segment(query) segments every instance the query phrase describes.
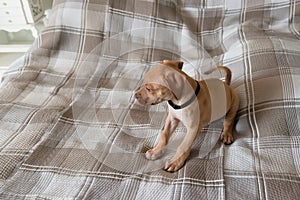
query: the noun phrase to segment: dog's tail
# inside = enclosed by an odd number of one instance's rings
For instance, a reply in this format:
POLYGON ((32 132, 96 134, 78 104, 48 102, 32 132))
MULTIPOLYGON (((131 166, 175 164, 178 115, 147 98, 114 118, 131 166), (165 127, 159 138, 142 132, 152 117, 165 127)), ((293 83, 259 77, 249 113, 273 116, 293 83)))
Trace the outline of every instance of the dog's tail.
POLYGON ((225 83, 228 85, 230 85, 231 81, 231 75, 232 77, 231 71, 230 69, 224 66, 218 66, 218 67, 208 71, 203 74, 207 74, 211 73, 216 70, 224 71, 226 74, 225 79, 225 83))

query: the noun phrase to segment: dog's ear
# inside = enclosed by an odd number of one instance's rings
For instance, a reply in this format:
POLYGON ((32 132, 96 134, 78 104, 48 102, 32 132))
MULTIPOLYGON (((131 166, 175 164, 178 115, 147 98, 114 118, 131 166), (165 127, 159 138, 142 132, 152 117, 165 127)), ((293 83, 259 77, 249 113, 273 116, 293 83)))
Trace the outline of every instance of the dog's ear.
POLYGON ((163 60, 162 64, 170 66, 170 67, 174 67, 180 69, 181 71, 184 63, 181 61, 166 60, 163 60))

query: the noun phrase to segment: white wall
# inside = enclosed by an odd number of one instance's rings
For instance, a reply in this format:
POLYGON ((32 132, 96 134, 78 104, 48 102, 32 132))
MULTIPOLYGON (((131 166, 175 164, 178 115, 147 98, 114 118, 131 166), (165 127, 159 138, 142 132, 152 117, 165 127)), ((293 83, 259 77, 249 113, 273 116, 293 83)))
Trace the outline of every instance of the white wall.
MULTIPOLYGON (((32 35, 31 31, 29 30, 23 30, 16 32, 11 32, 5 31, 0 29, 0 81, 3 74, 8 68, 12 62, 24 54, 28 49, 33 42, 35 38, 32 35)), ((42 2, 45 10, 47 9, 51 9, 52 4, 53 0, 43 0, 42 2)), ((40 30, 41 25, 43 28, 43 20, 37 24, 40 30)), ((0 8, 4 7, 0 4, 0 8)))

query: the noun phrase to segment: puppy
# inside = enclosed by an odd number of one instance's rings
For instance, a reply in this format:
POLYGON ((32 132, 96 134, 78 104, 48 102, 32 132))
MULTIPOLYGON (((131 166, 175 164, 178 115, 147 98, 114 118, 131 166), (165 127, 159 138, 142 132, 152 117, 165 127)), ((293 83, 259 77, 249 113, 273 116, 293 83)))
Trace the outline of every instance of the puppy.
POLYGON ((170 172, 176 171, 183 166, 190 153, 194 141, 204 125, 207 125, 213 121, 225 116, 224 127, 220 137, 224 144, 231 144, 233 140, 232 132, 235 118, 239 105, 239 99, 235 91, 230 88, 231 71, 226 67, 218 67, 218 69, 226 72, 226 78, 225 82, 218 79, 210 79, 199 81, 193 79, 182 71, 183 62, 166 60, 154 67, 145 74, 143 86, 136 90, 135 97, 138 102, 143 105, 155 105, 164 101, 168 101, 168 108, 169 110, 162 133, 158 142, 155 147, 146 152, 146 158, 152 160, 157 159, 161 157, 168 142, 172 134, 180 122, 187 128, 187 132, 183 140, 177 149, 175 156, 165 164, 164 169, 170 172))

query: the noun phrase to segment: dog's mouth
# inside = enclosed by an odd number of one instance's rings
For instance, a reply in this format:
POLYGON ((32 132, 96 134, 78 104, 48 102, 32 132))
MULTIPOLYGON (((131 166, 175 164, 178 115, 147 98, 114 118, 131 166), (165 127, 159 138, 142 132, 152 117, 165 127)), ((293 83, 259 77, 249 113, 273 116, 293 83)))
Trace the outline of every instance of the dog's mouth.
POLYGON ((136 99, 139 104, 144 105, 156 105, 162 102, 160 99, 157 100, 153 102, 148 102, 147 100, 141 99, 136 99))
POLYGON ((156 105, 162 102, 163 100, 159 98, 154 102, 150 104, 152 105, 156 105))
POLYGON ((140 105, 151 105, 148 101, 148 99, 146 99, 139 97, 137 97, 135 98, 140 105))

